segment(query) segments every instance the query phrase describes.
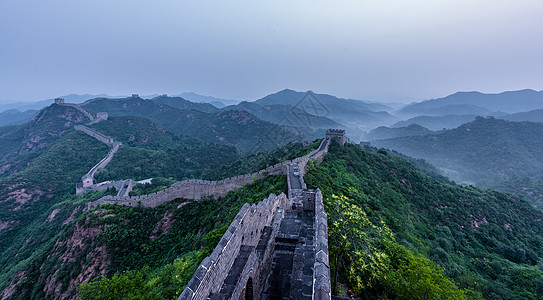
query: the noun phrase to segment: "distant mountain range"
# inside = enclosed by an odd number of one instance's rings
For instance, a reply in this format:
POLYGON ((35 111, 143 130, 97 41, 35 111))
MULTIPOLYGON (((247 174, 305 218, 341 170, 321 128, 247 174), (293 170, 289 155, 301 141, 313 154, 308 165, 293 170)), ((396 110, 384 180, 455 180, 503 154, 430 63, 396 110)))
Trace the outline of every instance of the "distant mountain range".
MULTIPOLYGON (((372 145, 395 150, 409 156, 426 160, 442 170, 447 176, 456 181, 463 182, 470 182, 485 187, 498 187, 504 182, 516 177, 543 180, 543 127, 543 123, 525 122, 514 122, 493 118, 486 118, 478 117, 473 121, 462 125, 457 128, 427 135, 397 137, 388 139, 372 141, 372 145)), ((518 185, 515 189, 509 188, 508 190, 526 194, 518 185)), ((543 204, 543 196, 535 200, 543 204)), ((540 188, 543 192, 543 182, 540 188)), ((530 194, 525 195, 530 198, 530 194)))
POLYGON ((502 119, 512 121, 520 121, 539 122, 543 122, 543 109, 535 109, 537 110, 533 110, 525 112, 521 112, 508 115, 499 117, 502 119))
POLYGON ((364 138, 366 140, 372 141, 384 139, 388 139, 401 137, 425 135, 430 134, 435 132, 417 124, 411 124, 405 127, 391 128, 383 126, 375 128, 365 135, 364 138))
POLYGON ((472 114, 485 115, 499 113, 497 114, 514 113, 543 108, 543 91, 526 90, 510 91, 497 94, 485 94, 478 92, 459 92, 443 98, 433 99, 409 105, 397 111, 396 116, 403 117, 411 117, 425 115, 437 116, 438 115, 463 114, 472 114))
POLYGON ((325 94, 316 94, 310 91, 304 93, 286 89, 277 93, 269 95, 254 102, 263 105, 289 105, 307 112, 307 113, 322 117, 326 117, 344 125, 347 129, 347 134, 354 140, 360 139, 363 132, 379 126, 392 124, 400 120, 386 111, 393 111, 393 109, 382 104, 364 102, 359 100, 345 99, 325 94))
POLYGON ((301 140, 302 136, 297 132, 285 127, 270 123, 260 119, 246 111, 221 111, 207 103, 194 103, 179 97, 170 97, 160 96, 152 100, 135 97, 116 99, 99 98, 86 101, 81 106, 90 112, 95 113, 103 111, 107 112, 112 116, 138 116, 147 118, 174 134, 187 135, 208 143, 215 143, 235 146, 243 152, 254 152, 268 150, 292 141, 301 140), (267 133, 262 136, 262 132, 267 133))
POLYGON ((186 92, 175 96, 178 96, 193 102, 202 103, 209 103, 213 105, 218 108, 222 108, 226 106, 239 104, 238 103, 241 101, 236 100, 217 98, 216 97, 200 95, 195 93, 190 92, 186 92))
POLYGON ((390 126, 392 128, 396 128, 405 127, 414 124, 420 125, 431 130, 435 131, 445 129, 452 129, 457 127, 465 123, 473 121, 477 115, 471 114, 465 115, 454 115, 432 116, 419 116, 411 118, 406 120, 400 121, 390 126))
MULTIPOLYGON (((150 95, 142 97, 173 108, 194 110, 207 113, 216 113, 223 111, 243 110, 267 122, 291 128, 302 128, 309 132, 330 127, 346 129, 349 137, 355 141, 363 139, 366 133, 380 126, 388 126, 392 128, 398 128, 416 124, 434 131, 455 128, 467 122, 473 121, 476 116, 494 116, 505 120, 543 122, 543 92, 528 90, 513 91, 496 94, 486 94, 478 92, 460 92, 441 98, 410 104, 398 109, 381 103, 341 98, 326 94, 317 94, 310 91, 302 92, 286 89, 251 102, 225 99, 191 93, 184 93, 170 96, 164 95, 150 95)), ((36 111, 52 103, 53 99, 31 103, 14 103, 0 106, 0 126, 21 124, 29 121, 35 116, 36 111)), ((90 99, 123 98, 104 95, 72 95, 62 96, 67 103, 82 103, 90 99)))

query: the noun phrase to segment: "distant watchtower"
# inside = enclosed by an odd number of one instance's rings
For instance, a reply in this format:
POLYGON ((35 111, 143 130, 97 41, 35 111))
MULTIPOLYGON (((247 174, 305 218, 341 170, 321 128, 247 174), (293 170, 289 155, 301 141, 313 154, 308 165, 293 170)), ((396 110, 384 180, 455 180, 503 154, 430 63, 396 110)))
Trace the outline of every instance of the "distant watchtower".
POLYGON ((131 98, 139 98, 139 94, 132 94, 131 98))
POLYGON ((326 133, 326 139, 334 140, 340 144, 342 147, 344 144, 346 139, 345 138, 345 130, 337 129, 328 129, 326 133))
POLYGON ((98 112, 97 115, 96 119, 97 117, 97 119, 106 120, 108 119, 108 113, 106 112, 98 112))
POLYGON ((59 105, 61 105, 65 103, 65 100, 62 98, 56 98, 55 100, 54 98, 54 103, 55 103, 59 105))

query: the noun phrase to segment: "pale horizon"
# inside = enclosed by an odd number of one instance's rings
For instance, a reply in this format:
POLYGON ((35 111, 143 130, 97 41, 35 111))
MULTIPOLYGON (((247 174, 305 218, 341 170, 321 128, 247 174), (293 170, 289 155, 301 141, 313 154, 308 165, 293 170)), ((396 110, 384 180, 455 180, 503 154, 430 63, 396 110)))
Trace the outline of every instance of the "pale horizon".
POLYGON ((543 42, 539 38, 543 33, 543 21, 540 17, 543 2, 534 0, 508 1, 451 1, 418 0, 407 3, 389 0, 379 1, 345 1, 340 4, 323 1, 275 1, 271 3, 257 3, 238 0, 221 3, 202 1, 194 3, 165 0, 146 3, 122 0, 113 2, 103 0, 84 3, 64 0, 40 1, 32 0, 23 2, 5 1, 0 4, 0 38, 3 45, 0 49, 0 103, 19 101, 33 102, 69 94, 100 94, 119 95, 178 94, 186 91, 219 98, 251 101, 286 88, 301 91, 311 90, 340 97, 375 102, 393 102, 408 103, 443 97, 459 91, 478 91, 484 93, 497 93, 524 89, 543 90, 543 42))

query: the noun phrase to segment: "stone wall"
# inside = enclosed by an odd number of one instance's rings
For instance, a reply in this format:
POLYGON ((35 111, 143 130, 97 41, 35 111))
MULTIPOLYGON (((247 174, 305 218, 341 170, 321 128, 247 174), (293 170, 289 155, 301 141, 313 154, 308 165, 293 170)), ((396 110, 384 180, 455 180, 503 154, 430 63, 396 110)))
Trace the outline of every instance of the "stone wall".
POLYGON ((224 197, 230 191, 235 190, 271 175, 283 175, 287 174, 287 165, 297 163, 299 164, 302 174, 306 173, 305 166, 312 159, 320 162, 328 150, 329 140, 324 138, 319 147, 307 155, 279 163, 262 170, 249 174, 237 176, 217 181, 212 181, 193 179, 181 181, 164 190, 152 194, 130 197, 105 196, 98 200, 88 204, 88 208, 108 203, 111 204, 126 205, 134 207, 140 205, 144 207, 154 207, 179 198, 190 199, 199 201, 203 198, 209 197, 214 198, 224 197))
POLYGON ((112 159, 114 155, 118 150, 122 143, 118 142, 112 142, 112 147, 109 151, 107 155, 98 163, 86 174, 89 176, 94 178, 94 174, 98 169, 102 169, 106 167, 112 159))
POLYGON ((314 285, 313 286, 313 299, 318 300, 324 300, 331 299, 331 284, 329 259, 328 244, 327 215, 324 208, 322 192, 318 189, 316 194, 315 207, 315 258, 313 278, 314 285))
POLYGON ((345 130, 339 129, 328 129, 326 133, 326 138, 327 138, 331 139, 329 140, 336 139, 338 143, 342 146, 343 146, 346 140, 345 135, 345 130))
MULTIPOLYGON (((236 216, 226 232, 210 256, 206 257, 199 266, 194 275, 178 299, 186 299, 205 300, 210 293, 218 293, 233 263, 239 252, 241 244, 256 247, 264 227, 269 226, 273 228, 278 228, 284 212, 291 205, 285 194, 277 196, 272 193, 269 197, 254 205, 245 204, 236 216)), ((244 270, 242 274, 242 280, 249 276, 251 272, 250 270, 244 270)), ((252 254, 249 258, 249 265, 255 263, 256 257, 252 254)))
POLYGON ((60 104, 60 105, 73 107, 82 113, 89 118, 90 121, 93 121, 94 119, 94 118, 90 113, 85 110, 78 104, 66 103, 65 103, 60 104))
POLYGON ((90 136, 96 139, 101 142, 105 143, 111 147, 107 155, 99 162, 95 165, 83 176, 82 175, 83 188, 76 187, 76 194, 83 194, 87 188, 91 187, 94 182, 94 175, 97 170, 105 168, 109 162, 113 159, 114 155, 122 144, 121 142, 116 142, 111 138, 104 135, 83 125, 78 125, 74 126, 75 130, 81 131, 90 136), (91 185, 86 182, 90 179, 91 185))
POLYGON ((100 141, 109 145, 114 143, 113 139, 102 134, 88 127, 81 125, 75 125, 74 128, 76 130, 81 131, 94 138, 100 141))

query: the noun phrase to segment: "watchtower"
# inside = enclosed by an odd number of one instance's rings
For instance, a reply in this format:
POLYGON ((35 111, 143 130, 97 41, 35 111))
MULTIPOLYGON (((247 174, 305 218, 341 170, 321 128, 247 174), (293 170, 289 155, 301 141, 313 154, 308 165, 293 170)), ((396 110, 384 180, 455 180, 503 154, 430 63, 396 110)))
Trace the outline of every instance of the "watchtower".
POLYGON ((139 94, 132 94, 131 98, 139 98, 139 94))
POLYGON ((326 133, 326 139, 334 140, 340 144, 342 147, 344 144, 346 139, 345 138, 345 130, 337 129, 328 129, 326 133))
POLYGON ((54 103, 55 103, 59 105, 61 105, 65 103, 65 100, 62 98, 56 98, 55 100, 54 98, 54 103))
POLYGON ((106 120, 108 119, 108 113, 106 112, 98 112, 97 115, 97 119, 106 120))
POLYGON ((372 144, 368 141, 361 141, 359 144, 360 147, 363 148, 369 148, 371 145, 372 144))
POLYGON ((93 177, 88 175, 89 174, 85 174, 82 178, 83 187, 89 187, 93 185, 94 183, 94 179, 93 177))

